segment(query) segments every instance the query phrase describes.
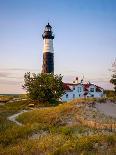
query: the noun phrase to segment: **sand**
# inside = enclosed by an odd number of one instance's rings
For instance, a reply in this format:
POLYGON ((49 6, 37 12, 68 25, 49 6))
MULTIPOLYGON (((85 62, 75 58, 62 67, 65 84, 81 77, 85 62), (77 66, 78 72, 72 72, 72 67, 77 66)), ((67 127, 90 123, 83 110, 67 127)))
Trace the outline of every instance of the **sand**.
POLYGON ((9 120, 15 123, 20 126, 22 126, 22 123, 21 123, 16 120, 16 116, 17 117, 23 113, 27 112, 27 110, 22 110, 22 111, 16 114, 12 114, 14 115, 8 117, 8 121, 9 120))
POLYGON ((107 102, 105 103, 98 103, 97 102, 96 107, 99 111, 107 116, 112 116, 110 117, 116 118, 116 104, 111 102, 107 102))

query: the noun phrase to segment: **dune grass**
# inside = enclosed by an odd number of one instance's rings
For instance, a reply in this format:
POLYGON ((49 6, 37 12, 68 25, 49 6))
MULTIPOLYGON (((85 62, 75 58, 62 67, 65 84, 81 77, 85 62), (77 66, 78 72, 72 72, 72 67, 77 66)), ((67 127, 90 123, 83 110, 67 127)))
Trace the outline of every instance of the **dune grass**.
POLYGON ((80 153, 89 154, 99 154, 104 153, 104 154, 108 152, 112 155, 115 154, 115 149, 116 137, 114 136, 108 136, 104 135, 104 136, 99 135, 89 136, 85 136, 81 138, 78 139, 73 137, 61 134, 50 134, 42 138, 35 140, 25 139, 27 140, 20 140, 20 142, 14 145, 10 145, 10 146, 5 148, 1 147, 1 152, 4 154, 52 154, 57 155, 62 154, 60 155, 73 154, 82 154, 80 153), (97 148, 96 146, 97 143, 97 148), (101 152, 100 150, 101 147, 101 152))
MULTIPOLYGON (((55 107, 42 107, 42 108, 23 113, 17 117, 17 121, 21 122, 24 125, 19 126, 14 123, 7 120, 7 117, 24 109, 28 109, 28 105, 31 101, 23 101, 12 103, 5 104, 0 106, 0 154, 6 155, 19 154, 29 154, 27 155, 36 154, 44 154, 57 155, 76 154, 74 155, 81 154, 91 155, 98 154, 106 154, 107 152, 110 154, 116 154, 116 135, 112 132, 107 134, 100 130, 96 129, 90 128, 79 123, 76 119, 77 114, 81 113, 83 109, 75 105, 80 103, 95 102, 95 99, 78 99, 68 103, 60 104, 55 107), (40 138, 30 139, 34 134, 43 132, 47 133, 43 136, 38 137, 40 138)), ((37 108, 39 106, 35 103, 37 108)))

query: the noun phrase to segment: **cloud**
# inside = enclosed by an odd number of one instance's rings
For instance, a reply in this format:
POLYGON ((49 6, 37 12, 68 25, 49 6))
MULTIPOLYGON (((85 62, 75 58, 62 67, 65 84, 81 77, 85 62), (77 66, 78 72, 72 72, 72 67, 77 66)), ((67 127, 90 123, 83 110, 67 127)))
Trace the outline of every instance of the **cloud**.
POLYGON ((22 89, 23 81, 17 80, 10 79, 12 80, 4 79, 0 79, 0 93, 3 94, 7 93, 8 94, 23 93, 24 93, 26 92, 22 89))
POLYGON ((37 73, 38 71, 38 69, 34 69, 30 68, 32 69, 26 68, 0 68, 0 79, 7 80, 7 81, 12 80, 14 80, 23 81, 24 77, 24 75, 26 72, 37 73))
POLYGON ((38 71, 38 69, 34 69, 30 68, 32 69, 28 68, 0 68, 0 71, 26 71, 24 72, 31 71, 38 71))
POLYGON ((19 76, 20 75, 8 72, 0 72, 0 79, 23 79, 23 74, 19 76))
POLYGON ((33 69, 19 68, 0 68, 0 78, 14 79, 23 79, 25 73, 28 72, 33 72, 31 73, 36 72, 39 71, 37 69, 33 69))
MULTIPOLYGON (((19 68, 7 68, 3 69, 4 68, 0 69, 0 93, 22 93, 25 91, 22 88, 23 81, 24 77, 24 73, 29 71, 31 72, 35 72, 39 71, 35 69, 19 68)), ((86 82, 90 81, 90 82, 102 87, 105 89, 113 89, 113 87, 109 82, 109 77, 105 75, 104 76, 100 75, 96 76, 90 75, 91 76, 87 76, 87 79, 85 75, 84 81, 86 82)), ((69 72, 68 72, 64 74, 63 79, 64 82, 72 82, 74 81, 76 76, 75 75, 73 72, 73 71, 69 72)), ((79 77, 79 82, 82 78, 83 76, 82 72, 81 74, 78 73, 77 75, 81 75, 77 77, 79 77)))
POLYGON ((1 72, 0 73, 0 77, 4 78, 8 77, 9 73, 1 72))
POLYGON ((14 80, 10 80, 12 81, 5 79, 0 79, 0 85, 14 85, 23 83, 23 81, 22 81, 16 80, 18 81, 14 80))

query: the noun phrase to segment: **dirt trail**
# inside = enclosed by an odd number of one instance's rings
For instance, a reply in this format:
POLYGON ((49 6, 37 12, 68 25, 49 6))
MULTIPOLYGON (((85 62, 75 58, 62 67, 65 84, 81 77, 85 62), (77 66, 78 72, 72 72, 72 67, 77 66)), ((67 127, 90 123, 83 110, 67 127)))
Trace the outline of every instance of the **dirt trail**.
POLYGON ((20 126, 22 126, 22 123, 21 123, 16 120, 16 116, 17 117, 23 113, 28 112, 28 110, 23 110, 18 113, 14 114, 13 115, 8 117, 8 121, 9 120, 15 123, 20 126))
POLYGON ((8 117, 7 119, 15 123, 20 126, 24 125, 23 124, 17 121, 16 118, 17 117, 22 114, 26 112, 34 110, 42 109, 45 110, 43 109, 48 109, 50 107, 43 107, 39 108, 34 108, 30 110, 23 110, 19 112, 8 117))

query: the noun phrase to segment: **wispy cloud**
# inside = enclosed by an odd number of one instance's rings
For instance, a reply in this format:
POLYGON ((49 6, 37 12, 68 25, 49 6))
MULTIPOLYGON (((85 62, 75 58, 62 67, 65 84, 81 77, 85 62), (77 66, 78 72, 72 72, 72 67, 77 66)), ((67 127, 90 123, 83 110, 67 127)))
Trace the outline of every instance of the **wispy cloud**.
POLYGON ((0 71, 26 71, 24 72, 31 71, 38 71, 38 69, 26 68, 0 68, 0 71))
POLYGON ((29 69, 25 68, 0 68, 0 78, 16 79, 23 79, 25 73, 28 72, 33 72, 31 73, 36 72, 39 70, 35 69, 31 69, 27 68, 29 69))
POLYGON ((110 81, 109 78, 91 78, 86 80, 89 80, 87 81, 98 82, 107 82, 108 83, 110 81))
POLYGON ((21 75, 16 74, 8 72, 0 72, 0 79, 23 79, 23 74, 21 75))
POLYGON ((1 79, 0 80, 0 84, 2 85, 6 84, 4 85, 12 85, 19 84, 23 83, 23 81, 15 80, 1 79))
POLYGON ((1 72, 0 73, 0 77, 5 78, 9 76, 9 73, 1 72))
POLYGON ((0 93, 23 93, 26 92, 22 89, 23 81, 24 80, 13 79, 9 79, 5 78, 7 79, 4 78, 2 79, 0 79, 0 93))
MULTIPOLYGON (((0 69, 0 93, 21 93, 25 91, 22 88, 23 81, 24 77, 24 73, 29 71, 33 73, 33 72, 37 72, 39 71, 35 69, 19 68, 7 68, 3 69, 4 68, 0 69)), ((105 75, 97 76, 97 77, 92 74, 92 75, 87 76, 87 78, 85 75, 84 81, 87 82, 89 81, 104 88, 105 89, 112 89, 113 87, 109 82, 109 76, 105 75)), ((73 82, 75 80, 76 76, 75 73, 74 75, 72 70, 71 72, 69 72, 65 73, 64 78, 63 76, 63 81, 66 82, 73 82)), ((79 82, 82 79, 83 75, 82 73, 78 73, 77 76, 80 75, 79 78, 79 82)))
POLYGON ((24 77, 24 75, 26 72, 37 73, 38 71, 38 69, 26 68, 0 68, 0 79, 11 80, 9 79, 14 80, 12 79, 17 80, 23 81, 24 77))

